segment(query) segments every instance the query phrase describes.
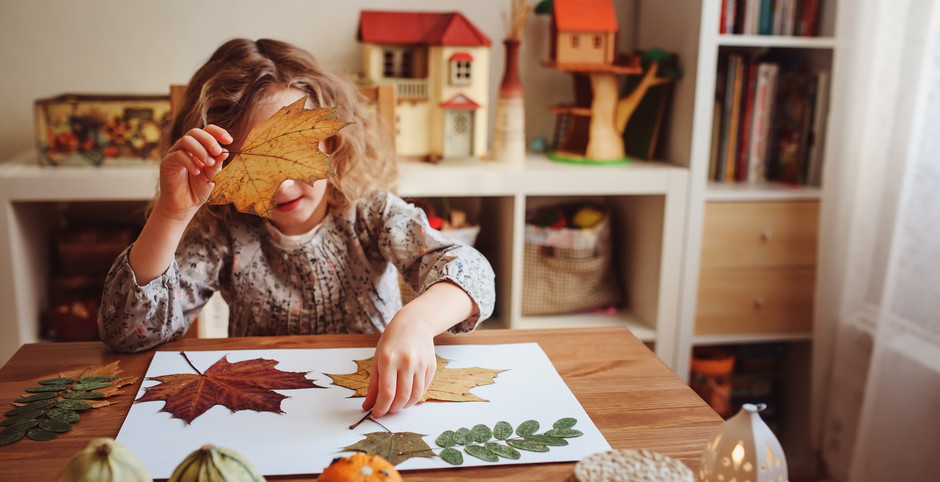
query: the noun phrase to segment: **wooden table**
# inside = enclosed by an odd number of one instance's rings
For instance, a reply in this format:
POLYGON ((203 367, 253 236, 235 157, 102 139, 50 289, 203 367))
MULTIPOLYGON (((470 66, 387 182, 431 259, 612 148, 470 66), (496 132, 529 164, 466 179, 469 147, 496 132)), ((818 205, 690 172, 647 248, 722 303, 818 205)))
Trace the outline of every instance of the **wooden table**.
MULTIPOLYGON (((626 328, 585 328, 556 330, 480 330, 463 336, 440 335, 437 344, 489 344, 537 342, 613 448, 644 448, 679 459, 695 471, 705 444, 722 419, 626 328)), ((84 412, 71 431, 52 441, 38 442, 26 439, 0 447, 0 480, 52 480, 70 456, 96 437, 115 437, 140 386, 139 382, 111 398, 115 405, 84 412)), ((0 372, 0 404, 6 407, 37 381, 67 371, 104 365, 119 359, 124 375, 145 375, 154 351, 137 354, 116 354, 99 342, 32 343, 22 346, 0 372)), ((160 350, 190 350, 372 347, 377 341, 376 335, 324 335, 318 336, 264 337, 216 339, 185 339, 160 346, 160 350)), ((406 480, 491 480, 523 477, 528 480, 565 480, 573 472, 573 462, 531 465, 502 465, 411 471, 404 473, 406 480)), ((274 480, 310 480, 314 476, 302 477, 270 478, 274 480)))

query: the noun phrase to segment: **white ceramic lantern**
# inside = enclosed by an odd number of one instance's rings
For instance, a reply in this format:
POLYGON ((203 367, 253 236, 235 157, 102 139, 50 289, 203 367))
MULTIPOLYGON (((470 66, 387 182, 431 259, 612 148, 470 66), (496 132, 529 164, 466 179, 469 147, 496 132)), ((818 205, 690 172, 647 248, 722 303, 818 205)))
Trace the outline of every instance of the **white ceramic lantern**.
POLYGON ((699 479, 703 482, 786 482, 788 478, 787 462, 780 443, 758 413, 765 405, 744 404, 738 413, 721 424, 718 431, 706 446, 703 452, 699 472, 699 479))

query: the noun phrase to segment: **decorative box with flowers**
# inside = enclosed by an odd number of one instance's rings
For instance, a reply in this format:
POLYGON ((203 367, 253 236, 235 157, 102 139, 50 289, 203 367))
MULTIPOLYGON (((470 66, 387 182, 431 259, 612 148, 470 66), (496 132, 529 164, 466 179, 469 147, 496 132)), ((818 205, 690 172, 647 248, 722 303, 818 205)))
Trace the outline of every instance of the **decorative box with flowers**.
POLYGON ((49 165, 71 165, 136 164, 159 160, 157 146, 162 132, 168 125, 170 117, 169 95, 91 95, 65 94, 51 98, 35 101, 35 133, 40 162, 49 165))

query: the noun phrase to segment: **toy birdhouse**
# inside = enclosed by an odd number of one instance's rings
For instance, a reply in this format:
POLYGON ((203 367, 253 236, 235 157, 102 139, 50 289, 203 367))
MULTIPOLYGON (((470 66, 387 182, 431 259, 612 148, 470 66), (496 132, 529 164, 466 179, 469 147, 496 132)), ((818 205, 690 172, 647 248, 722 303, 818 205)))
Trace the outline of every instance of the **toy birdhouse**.
POLYGON ((489 88, 490 40, 461 13, 361 11, 358 38, 363 48, 363 82, 373 85, 394 85, 396 92, 396 152, 403 157, 436 161, 442 158, 483 157, 487 154, 489 88))
POLYGON ((550 57, 547 66, 573 75, 576 100, 570 104, 551 106, 550 111, 556 115, 555 135, 549 156, 557 160, 593 162, 624 162, 628 160, 624 151, 623 133, 631 116, 649 88, 655 85, 673 81, 672 77, 658 77, 656 63, 644 70, 637 55, 617 54, 616 45, 619 31, 613 0, 545 0, 535 11, 550 11, 552 16, 550 57), (620 76, 643 74, 642 78, 625 97, 620 97, 620 76))

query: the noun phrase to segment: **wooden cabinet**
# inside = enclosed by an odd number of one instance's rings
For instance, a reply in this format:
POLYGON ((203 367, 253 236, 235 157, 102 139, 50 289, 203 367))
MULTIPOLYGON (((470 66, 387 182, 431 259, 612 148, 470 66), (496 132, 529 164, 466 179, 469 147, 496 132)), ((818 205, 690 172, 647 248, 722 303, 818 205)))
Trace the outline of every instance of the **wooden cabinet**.
POLYGON ((815 201, 798 202, 708 202, 705 208, 705 222, 703 230, 701 264, 702 270, 742 268, 812 266, 816 261, 817 228, 819 215, 819 203, 815 201))
POLYGON ((786 332, 807 334, 811 329, 815 270, 798 268, 775 270, 703 270, 699 279, 698 307, 696 312, 695 335, 766 333, 786 332))
POLYGON ((694 334, 699 335, 787 332, 792 333, 808 333, 811 329, 815 272, 816 238, 820 203, 813 201, 799 202, 714 202, 706 204, 696 316, 694 334))

